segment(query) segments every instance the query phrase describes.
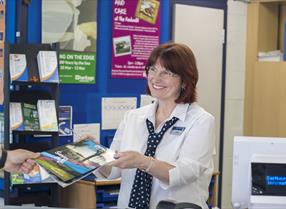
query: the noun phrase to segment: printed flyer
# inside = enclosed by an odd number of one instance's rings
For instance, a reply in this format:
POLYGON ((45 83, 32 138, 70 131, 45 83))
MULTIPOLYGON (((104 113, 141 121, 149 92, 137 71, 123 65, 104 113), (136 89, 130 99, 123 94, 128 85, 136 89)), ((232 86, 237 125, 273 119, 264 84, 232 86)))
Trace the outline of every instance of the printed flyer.
POLYGON ((160 0, 113 0, 112 27, 112 43, 113 47, 112 54, 112 78, 144 78, 144 68, 147 60, 152 50, 159 45, 160 33, 160 0))
POLYGON ((61 50, 59 54, 59 79, 61 84, 95 84, 96 70, 96 51, 97 29, 97 0, 51 0, 42 0, 42 43, 52 43, 59 42, 61 50))

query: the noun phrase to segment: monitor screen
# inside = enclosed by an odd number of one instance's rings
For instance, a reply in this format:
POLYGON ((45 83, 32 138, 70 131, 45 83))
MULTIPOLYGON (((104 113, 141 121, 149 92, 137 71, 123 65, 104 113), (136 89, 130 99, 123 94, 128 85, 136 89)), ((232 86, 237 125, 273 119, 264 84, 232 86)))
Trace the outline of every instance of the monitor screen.
POLYGON ((232 200, 233 208, 238 209, 244 209, 248 207, 251 194, 256 195, 260 192, 262 193, 259 195, 268 195, 285 196, 284 191, 285 185, 281 185, 286 183, 286 167, 281 166, 281 164, 276 164, 273 162, 263 163, 262 167, 257 161, 251 165, 252 158, 256 155, 267 155, 271 156, 276 155, 286 155, 286 138, 262 137, 254 137, 238 136, 234 137, 233 154, 232 189, 232 200), (255 169, 255 174, 253 180, 253 182, 251 182, 251 170, 255 169), (252 191, 251 183, 257 186, 252 191))
POLYGON ((251 163, 252 183, 251 195, 259 195, 280 196, 286 196, 286 166, 285 164, 277 163, 251 163))

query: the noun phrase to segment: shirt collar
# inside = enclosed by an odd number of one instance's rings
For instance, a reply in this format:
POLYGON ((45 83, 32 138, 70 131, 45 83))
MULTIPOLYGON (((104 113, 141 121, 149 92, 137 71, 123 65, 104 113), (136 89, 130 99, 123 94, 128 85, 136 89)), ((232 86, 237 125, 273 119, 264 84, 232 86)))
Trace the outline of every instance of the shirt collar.
MULTIPOLYGON (((188 103, 184 103, 186 104, 180 103, 182 104, 177 104, 175 108, 168 119, 166 120, 172 119, 170 118, 175 117, 179 118, 179 120, 184 121, 186 121, 185 120, 187 113, 190 104, 188 103)), ((152 122, 153 124, 155 120, 155 113, 158 105, 158 101, 155 101, 151 106, 146 115, 146 118, 152 122)))

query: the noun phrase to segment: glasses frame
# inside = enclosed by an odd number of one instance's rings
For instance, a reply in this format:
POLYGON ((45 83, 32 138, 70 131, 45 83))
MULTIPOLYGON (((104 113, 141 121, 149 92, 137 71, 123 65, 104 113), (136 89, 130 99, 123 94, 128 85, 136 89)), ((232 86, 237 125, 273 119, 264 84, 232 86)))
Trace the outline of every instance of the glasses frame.
POLYGON ((150 77, 155 77, 159 76, 157 77, 164 79, 168 79, 176 77, 180 76, 179 75, 174 73, 169 70, 163 69, 165 70, 160 71, 154 66, 148 66, 147 69, 147 78, 150 77))

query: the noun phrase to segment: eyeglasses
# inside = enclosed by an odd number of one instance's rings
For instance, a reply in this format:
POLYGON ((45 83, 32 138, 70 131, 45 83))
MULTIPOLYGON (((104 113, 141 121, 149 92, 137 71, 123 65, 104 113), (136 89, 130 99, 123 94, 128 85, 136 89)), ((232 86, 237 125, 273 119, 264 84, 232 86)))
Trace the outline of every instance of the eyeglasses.
POLYGON ((155 77, 156 75, 163 79, 168 79, 172 77, 177 77, 178 75, 168 70, 164 70, 160 71, 155 67, 153 66, 151 66, 147 68, 147 77, 155 77))

